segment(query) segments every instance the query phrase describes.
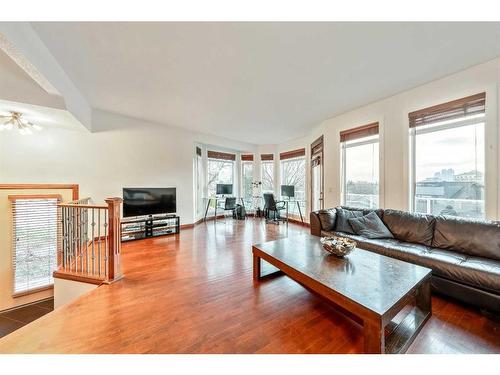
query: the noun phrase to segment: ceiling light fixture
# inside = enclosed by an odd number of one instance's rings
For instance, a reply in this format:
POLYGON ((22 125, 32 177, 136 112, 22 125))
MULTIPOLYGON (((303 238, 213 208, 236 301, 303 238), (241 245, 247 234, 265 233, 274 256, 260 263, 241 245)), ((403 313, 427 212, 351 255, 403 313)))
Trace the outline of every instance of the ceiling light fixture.
POLYGON ((38 131, 43 130, 41 126, 34 124, 22 118, 22 114, 18 112, 10 112, 10 115, 0 115, 0 119, 3 119, 3 123, 0 123, 0 131, 7 130, 11 130, 16 126, 19 132, 19 133, 23 135, 32 134, 34 130, 38 131))

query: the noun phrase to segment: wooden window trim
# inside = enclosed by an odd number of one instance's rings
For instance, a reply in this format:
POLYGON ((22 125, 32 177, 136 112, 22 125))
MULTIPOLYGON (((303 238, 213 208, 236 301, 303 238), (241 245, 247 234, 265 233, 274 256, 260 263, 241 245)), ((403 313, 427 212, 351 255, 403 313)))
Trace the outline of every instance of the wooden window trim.
POLYGON ((72 200, 79 200, 79 184, 0 184, 0 190, 26 190, 30 189, 34 190, 41 189, 39 190, 52 189, 56 190, 61 189, 72 189, 72 200))
POLYGON ((253 161, 254 159, 254 155, 252 154, 242 154, 241 156, 241 160, 244 161, 253 161))
POLYGON ((274 159, 274 154, 261 154, 261 161, 273 161, 274 159))
POLYGON ((60 202, 62 201, 62 196, 59 194, 36 194, 32 195, 9 195, 8 198, 11 201, 15 200, 30 199, 57 199, 59 203, 60 202))
POLYGON ((410 128, 431 124, 436 122, 450 120, 463 117, 467 115, 479 114, 485 112, 485 104, 486 92, 481 93, 455 100, 411 112, 408 115, 410 128))
POLYGON ((298 157, 302 157, 305 156, 305 148, 301 148, 301 149, 294 150, 280 153, 280 160, 284 160, 298 157))
POLYGON ((311 144, 311 155, 313 155, 318 154, 322 152, 324 147, 324 136, 322 135, 311 144))
POLYGON ((54 289, 54 285, 52 284, 53 285, 49 285, 22 292, 14 293, 12 294, 12 298, 16 298, 23 297, 29 295, 38 293, 44 291, 54 289))
POLYGON ((234 154, 222 152, 214 151, 207 151, 207 157, 213 159, 225 160, 234 161, 236 160, 236 155, 234 154))
POLYGON ((379 122, 375 122, 369 124, 357 127, 340 132, 340 141, 343 142, 349 141, 379 134, 379 122))

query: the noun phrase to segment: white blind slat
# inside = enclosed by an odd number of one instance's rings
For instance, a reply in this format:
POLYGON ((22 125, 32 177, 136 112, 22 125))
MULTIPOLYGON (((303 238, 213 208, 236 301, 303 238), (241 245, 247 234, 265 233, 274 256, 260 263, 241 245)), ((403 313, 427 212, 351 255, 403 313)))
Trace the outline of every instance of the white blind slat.
POLYGON ((57 267, 57 252, 59 240, 59 225, 57 205, 60 200, 57 196, 44 198, 16 198, 11 201, 12 207, 12 250, 14 275, 13 286, 14 294, 28 293, 34 290, 53 285, 53 272, 57 267))

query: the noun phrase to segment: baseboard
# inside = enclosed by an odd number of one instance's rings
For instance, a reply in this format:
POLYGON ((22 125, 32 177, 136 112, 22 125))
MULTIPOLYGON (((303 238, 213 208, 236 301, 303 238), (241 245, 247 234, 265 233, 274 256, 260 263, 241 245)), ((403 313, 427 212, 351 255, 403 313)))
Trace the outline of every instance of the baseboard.
MULTIPOLYGON (((215 220, 215 216, 211 216, 204 219, 200 219, 193 223, 189 224, 182 224, 179 229, 190 229, 206 221, 211 221, 215 220)), ((308 227, 310 227, 310 223, 305 222, 301 222, 301 220, 299 219, 289 218, 288 221, 292 223, 302 225, 308 227)), ((218 214, 217 219, 224 219, 224 215, 219 215, 218 214)), ((254 217, 253 214, 248 214, 247 212, 246 216, 250 218, 254 217)), ((262 220, 264 220, 264 217, 261 217, 262 220)))

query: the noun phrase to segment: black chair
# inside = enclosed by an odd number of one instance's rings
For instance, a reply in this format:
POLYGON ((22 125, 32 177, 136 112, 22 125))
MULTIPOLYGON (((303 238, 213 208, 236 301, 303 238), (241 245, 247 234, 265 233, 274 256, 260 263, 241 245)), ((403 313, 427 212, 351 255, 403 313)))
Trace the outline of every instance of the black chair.
POLYGON ((227 211, 231 211, 231 215, 233 213, 236 208, 236 204, 237 198, 235 197, 227 197, 229 198, 225 198, 223 210, 224 210, 224 217, 226 220, 226 213, 227 211))
POLYGON ((281 218, 280 211, 286 209, 286 201, 275 201, 274 194, 270 193, 263 193, 264 201, 264 212, 266 220, 266 224, 271 222, 277 224, 281 221, 285 222, 287 218, 281 218))

